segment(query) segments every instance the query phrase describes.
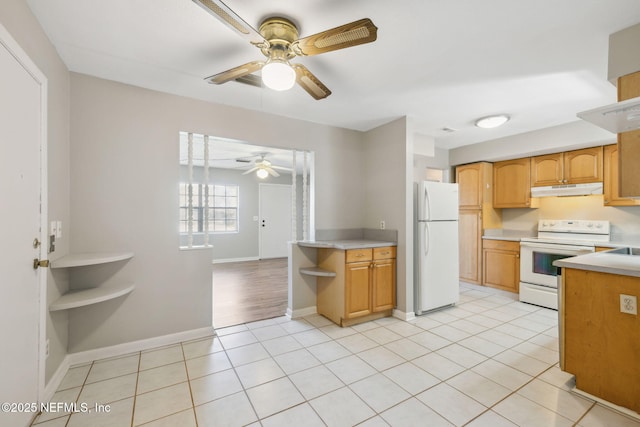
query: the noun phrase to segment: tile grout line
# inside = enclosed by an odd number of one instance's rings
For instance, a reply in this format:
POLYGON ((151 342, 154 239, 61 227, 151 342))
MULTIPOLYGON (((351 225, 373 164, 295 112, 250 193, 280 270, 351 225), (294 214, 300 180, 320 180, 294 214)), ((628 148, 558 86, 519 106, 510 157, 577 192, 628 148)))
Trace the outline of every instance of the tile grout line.
POLYGON ((136 410, 137 394, 139 379, 140 370, 141 364, 141 358, 142 352, 138 352, 138 366, 136 374, 136 384, 134 389, 133 404, 131 418, 131 427, 135 426, 134 425, 135 413, 136 410))
POLYGON ((191 384, 191 380, 189 372, 187 365, 187 361, 186 356, 184 349, 184 342, 180 342, 181 349, 184 368, 186 373, 187 381, 188 386, 191 400, 193 416, 197 427, 198 427, 198 421, 195 408, 195 403, 193 395, 193 392, 191 384))

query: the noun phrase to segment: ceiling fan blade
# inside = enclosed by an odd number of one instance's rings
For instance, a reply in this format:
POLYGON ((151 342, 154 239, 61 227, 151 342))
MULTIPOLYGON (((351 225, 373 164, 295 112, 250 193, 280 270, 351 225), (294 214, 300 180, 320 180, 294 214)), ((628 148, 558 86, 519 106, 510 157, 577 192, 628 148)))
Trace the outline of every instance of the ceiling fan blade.
POLYGON ((209 77, 205 78, 209 83, 217 84, 221 84, 229 81, 234 80, 259 70, 264 66, 264 62, 260 61, 253 61, 231 69, 222 72, 209 77))
POLYGON ((318 100, 328 97, 332 92, 302 64, 291 64, 296 73, 296 80, 298 84, 314 98, 318 100))
POLYGON ((223 23, 240 34, 243 38, 247 39, 251 43, 257 45, 267 43, 260 33, 255 30, 220 0, 193 0, 193 2, 197 4, 209 13, 218 19, 223 23))
POLYGON ((267 168, 264 168, 269 174, 275 177, 279 177, 281 175, 278 173, 270 167, 265 167, 267 168))
POLYGON ((289 168, 280 166, 276 166, 272 165, 271 168, 277 170, 287 171, 289 172, 293 169, 289 168))
POLYGON ((246 175, 251 173, 260 168, 258 167, 254 167, 242 173, 242 175, 246 175))
POLYGON ((297 55, 310 56, 350 47, 375 41, 377 38, 377 28, 370 19, 366 18, 306 37, 300 39, 292 43, 292 48, 297 55))

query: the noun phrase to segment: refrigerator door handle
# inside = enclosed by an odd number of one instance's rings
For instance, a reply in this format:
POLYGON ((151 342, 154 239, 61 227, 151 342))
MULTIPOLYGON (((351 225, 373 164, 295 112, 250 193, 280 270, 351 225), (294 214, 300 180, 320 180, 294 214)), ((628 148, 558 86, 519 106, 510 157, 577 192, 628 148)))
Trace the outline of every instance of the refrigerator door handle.
POLYGON ((425 185, 424 192, 424 209, 423 216, 422 220, 427 220, 431 218, 430 211, 430 204, 429 193, 427 188, 425 185))
POLYGON ((426 223, 424 225, 425 232, 424 241, 424 253, 425 257, 428 253, 429 251, 429 225, 430 224, 426 223))

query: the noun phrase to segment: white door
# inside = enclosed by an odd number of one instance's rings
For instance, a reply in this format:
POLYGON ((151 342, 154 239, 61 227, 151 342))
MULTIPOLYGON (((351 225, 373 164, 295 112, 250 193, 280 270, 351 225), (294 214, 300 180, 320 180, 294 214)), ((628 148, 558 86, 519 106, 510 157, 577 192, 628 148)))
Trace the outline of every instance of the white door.
POLYGON ((261 183, 259 186, 259 236, 260 246, 259 255, 261 259, 271 258, 288 257, 288 251, 287 242, 291 241, 292 231, 292 207, 291 203, 292 199, 292 189, 291 185, 272 184, 265 184, 261 183))
MULTIPOLYGON (((40 323, 43 304, 40 299, 46 282, 46 269, 33 269, 33 260, 40 257, 41 250, 46 257, 46 249, 34 247, 34 239, 42 240, 40 229, 46 219, 41 218, 41 196, 46 201, 46 181, 41 181, 41 173, 46 175, 46 163, 41 165, 41 158, 46 159, 45 128, 46 80, 0 24, 0 142, 0 217, 4 225, 0 245, 0 290, 0 335, 2 339, 2 350, 0 354, 0 402, 18 403, 37 402, 43 389, 43 357, 39 357, 42 328, 40 323)), ((34 414, 28 412, 8 413, 3 410, 0 414, 0 425, 27 425, 34 414)), ((44 217, 46 217, 46 203, 42 207, 44 217)))

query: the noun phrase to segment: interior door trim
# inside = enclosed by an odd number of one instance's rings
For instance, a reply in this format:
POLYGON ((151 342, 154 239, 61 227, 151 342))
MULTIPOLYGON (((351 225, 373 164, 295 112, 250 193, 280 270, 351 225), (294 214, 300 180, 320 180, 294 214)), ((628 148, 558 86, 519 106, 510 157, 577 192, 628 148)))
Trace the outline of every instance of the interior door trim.
MULTIPOLYGON (((16 60, 31 76, 40 87, 40 112, 41 116, 40 137, 40 231, 38 238, 42 242, 48 242, 48 190, 47 167, 48 156, 47 121, 48 81, 46 77, 4 26, 0 22, 0 42, 16 60)), ((47 275, 48 269, 38 269, 39 283, 39 307, 38 311, 39 337, 38 372, 38 398, 41 402, 50 400, 51 396, 45 396, 45 380, 46 322, 47 304, 46 297, 47 275)), ((40 244, 40 259, 46 259, 48 244, 40 244)))

